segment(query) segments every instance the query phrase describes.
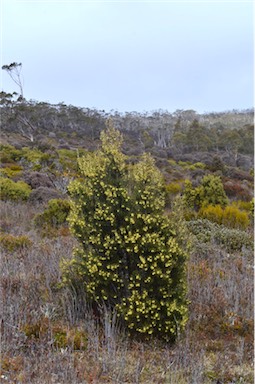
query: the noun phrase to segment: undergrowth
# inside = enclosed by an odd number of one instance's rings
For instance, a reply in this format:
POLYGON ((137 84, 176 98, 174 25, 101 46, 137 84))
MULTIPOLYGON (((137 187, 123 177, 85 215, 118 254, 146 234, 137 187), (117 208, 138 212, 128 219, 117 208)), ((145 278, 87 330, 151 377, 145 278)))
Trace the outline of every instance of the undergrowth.
POLYGON ((139 383, 143 384, 166 383, 253 383, 253 254, 250 235, 240 230, 226 228, 202 219, 188 223, 195 239, 188 266, 189 308, 189 320, 184 333, 180 335, 174 345, 154 340, 143 342, 128 338, 118 321, 115 313, 110 313, 106 307, 99 313, 88 305, 82 284, 77 283, 68 287, 60 288, 61 277, 60 262, 61 258, 70 259, 76 242, 69 234, 41 238, 33 220, 40 209, 26 202, 25 203, 1 202, 1 310, 2 318, 1 341, 1 383, 59 383, 63 384, 100 383, 139 383))

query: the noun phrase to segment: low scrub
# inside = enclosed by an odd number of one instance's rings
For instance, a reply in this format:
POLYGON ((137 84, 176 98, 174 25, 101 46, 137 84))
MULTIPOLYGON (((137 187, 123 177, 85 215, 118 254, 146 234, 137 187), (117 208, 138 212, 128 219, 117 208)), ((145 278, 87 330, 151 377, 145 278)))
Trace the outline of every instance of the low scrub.
POLYGON ((172 182, 172 183, 166 185, 166 193, 170 194, 171 195, 176 195, 181 192, 182 188, 182 185, 180 183, 176 182, 172 182))
POLYGON ((62 193, 54 188, 43 187, 41 186, 31 191, 29 198, 29 202, 34 203, 32 204, 41 203, 46 203, 50 200, 55 199, 60 199, 62 195, 62 193))
POLYGON ((204 219, 207 219, 218 224, 222 224, 227 227, 232 228, 241 229, 245 229, 249 226, 250 222, 249 215, 247 211, 243 211, 235 206, 228 206, 223 209, 220 205, 212 206, 214 205, 210 205, 201 208, 199 212, 198 216, 204 219))
POLYGON ((31 189, 29 185, 22 181, 15 182, 12 180, 8 178, 0 178, 0 194, 1 200, 14 200, 12 201, 26 200, 28 199, 31 192, 31 189))
POLYGON ((59 227, 65 223, 70 209, 70 204, 68 200, 58 199, 52 199, 51 201, 50 199, 46 208, 43 212, 43 213, 36 215, 35 219, 34 219, 36 227, 59 227))
POLYGON ((193 186, 190 180, 186 180, 185 184, 184 195, 184 199, 186 203, 187 207, 192 208, 198 210, 203 207, 210 205, 219 205, 224 208, 228 204, 228 200, 221 181, 221 177, 208 174, 203 177, 199 185, 196 187, 193 186))
POLYGON ((6 165, 2 168, 0 168, 0 173, 3 177, 14 178, 15 176, 19 176, 22 173, 23 167, 18 165, 19 164, 13 164, 9 163, 11 164, 4 164, 6 165))
POLYGON ((237 229, 228 228, 222 225, 219 225, 210 221, 206 219, 198 219, 187 222, 188 227, 192 234, 196 236, 197 240, 200 244, 203 243, 215 243, 230 252, 236 251, 240 251, 244 248, 253 249, 253 239, 251 235, 245 231, 237 229))
POLYGON ((227 206, 224 210, 223 215, 222 222, 225 226, 233 228, 242 229, 246 229, 249 225, 250 222, 248 213, 244 211, 242 211, 236 207, 232 206, 227 206))
POLYGON ((214 237, 217 243, 222 246, 228 251, 230 252, 235 251, 241 251, 245 248, 251 249, 253 246, 253 241, 251 236, 245 231, 240 230, 236 229, 232 229, 221 226, 216 232, 214 237))
POLYGON ((204 207, 199 210, 198 216, 204 219, 206 219, 219 224, 222 224, 223 215, 224 211, 222 207, 220 205, 212 206, 214 205, 211 205, 204 207))
POLYGON ((23 235, 19 236, 15 236, 10 234, 1 234, 0 237, 0 245, 8 251, 12 252, 13 251, 30 247, 32 244, 32 242, 27 236, 23 235))

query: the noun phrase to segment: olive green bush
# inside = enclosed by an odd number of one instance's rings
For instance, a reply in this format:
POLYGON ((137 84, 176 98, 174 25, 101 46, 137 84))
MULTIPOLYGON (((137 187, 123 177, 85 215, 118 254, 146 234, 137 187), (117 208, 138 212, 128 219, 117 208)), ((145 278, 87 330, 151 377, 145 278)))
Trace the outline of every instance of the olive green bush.
POLYGON ((147 337, 151 335, 168 340, 174 341, 178 334, 183 328, 187 319, 186 280, 186 252, 168 219, 164 214, 164 185, 161 173, 155 166, 154 161, 150 155, 144 154, 139 162, 134 165, 128 165, 125 155, 120 151, 122 136, 120 132, 111 127, 101 133, 102 149, 79 158, 80 177, 70 183, 71 208, 68 220, 71 230, 80 243, 80 247, 75 250, 73 259, 69 262, 63 263, 64 273, 64 284, 75 278, 83 281, 88 296, 95 305, 103 305, 116 311, 121 321, 128 328, 130 333, 147 337))
POLYGON ((76 171, 77 169, 77 151, 73 150, 64 149, 60 149, 57 151, 59 158, 59 162, 63 168, 64 171, 76 171))
POLYGON ((0 168, 0 175, 4 177, 7 177, 11 179, 17 177, 15 176, 21 175, 23 168, 24 167, 17 165, 19 164, 13 164, 11 163, 6 166, 6 163, 4 168, 0 168))
POLYGON ((201 181, 201 199, 202 205, 220 205, 223 207, 227 206, 228 200, 220 177, 209 174, 210 175, 205 175, 201 181))
POLYGON ((1 163, 14 163, 18 160, 20 159, 20 155, 21 151, 15 148, 14 146, 10 145, 0 145, 0 157, 1 163))
POLYGON ((180 161, 182 160, 178 161, 178 165, 182 167, 185 170, 190 170, 190 171, 198 169, 205 169, 206 167, 206 165, 204 163, 200 162, 196 162, 192 164, 190 161, 180 161))
POLYGON ((24 147, 20 150, 20 156, 19 154, 20 159, 31 166, 33 170, 38 171, 44 166, 50 165, 54 157, 53 154, 45 153, 36 148, 30 149, 32 148, 24 147))
POLYGON ((227 205, 228 201, 221 179, 219 176, 208 174, 203 177, 199 186, 197 187, 193 187, 191 181, 187 180, 186 179, 184 193, 184 198, 188 207, 194 209, 200 209, 201 207, 205 207, 209 205, 219 205, 223 207, 227 205))
POLYGON ((23 249, 31 247, 32 243, 32 241, 25 235, 15 236, 10 234, 4 233, 2 234, 0 234, 0 245, 5 249, 10 252, 12 252, 16 250, 23 249))
POLYGON ((22 181, 19 181, 15 182, 12 180, 8 178, 1 177, 0 180, 0 196, 1 200, 11 200, 13 201, 26 200, 28 199, 31 192, 31 189, 29 185, 22 181))
POLYGON ((21 147, 23 148, 18 149, 11 145, 0 145, 0 159, 2 163, 17 163, 21 164, 26 167, 32 168, 33 170, 38 171, 42 168, 52 165, 55 155, 54 153, 46 153, 42 151, 37 148, 21 147))
POLYGON ((43 213, 36 215, 34 219, 35 225, 38 227, 44 227, 44 228, 49 226, 54 227, 58 227, 66 223, 66 220, 69 213, 70 208, 70 204, 68 200, 60 199, 53 199, 49 200, 47 205, 43 213))
POLYGON ((165 188, 166 189, 166 193, 172 195, 176 195, 181 192, 182 188, 182 186, 180 182, 172 182, 168 184, 167 184, 165 188))

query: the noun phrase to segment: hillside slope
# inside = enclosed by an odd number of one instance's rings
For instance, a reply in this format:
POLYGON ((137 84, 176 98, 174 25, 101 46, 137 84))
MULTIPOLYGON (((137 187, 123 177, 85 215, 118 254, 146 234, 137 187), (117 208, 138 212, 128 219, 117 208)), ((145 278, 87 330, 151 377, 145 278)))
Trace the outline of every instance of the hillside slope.
POLYGON ((0 222, 2 322, 1 335, 2 352, 1 381, 11 383, 132 383, 253 383, 253 175, 253 111, 234 111, 217 114, 198 115, 193 111, 176 111, 173 115, 163 111, 141 115, 135 113, 123 115, 117 113, 107 114, 101 111, 78 108, 61 104, 55 106, 45 103, 25 102, 2 105, 0 182, 1 186, 1 218, 0 222), (61 263, 72 258, 73 249, 77 244, 68 227, 67 221, 69 196, 66 190, 69 182, 78 176, 77 157, 100 146, 99 136, 109 118, 124 135, 123 152, 128 155, 128 162, 135 164, 144 150, 151 153, 164 177, 166 197, 166 214, 176 218, 175 202, 187 194, 188 186, 193 192, 201 189, 205 175, 219 178, 227 198, 227 206, 186 206, 179 217, 187 227, 186 235, 192 244, 188 262, 188 276, 189 320, 185 331, 173 346, 158 340, 143 341, 129 338, 116 319, 106 311, 98 319, 88 305, 84 288, 81 284, 63 287, 61 263))

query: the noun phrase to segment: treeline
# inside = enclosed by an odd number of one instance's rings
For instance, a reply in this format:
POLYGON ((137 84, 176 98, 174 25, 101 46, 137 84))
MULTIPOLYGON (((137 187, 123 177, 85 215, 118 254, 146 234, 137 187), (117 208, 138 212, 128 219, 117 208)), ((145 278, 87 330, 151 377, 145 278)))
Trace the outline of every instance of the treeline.
POLYGON ((223 151, 246 154, 254 154, 254 149, 253 143, 254 137, 254 126, 251 124, 246 124, 238 128, 230 129, 232 128, 225 127, 221 124, 217 124, 213 127, 209 128, 199 122, 196 118, 189 126, 186 130, 182 129, 178 122, 176 125, 172 139, 170 143, 182 152, 186 153, 200 151, 205 151, 214 152, 223 151))
POLYGON ((122 131, 125 137, 126 145, 136 153, 158 148, 167 151, 171 150, 169 156, 197 152, 216 152, 223 151, 237 156, 237 154, 254 155, 254 136, 253 109, 239 111, 235 110, 218 113, 199 114, 192 110, 178 110, 173 113, 161 110, 152 112, 141 113, 133 112, 120 113, 116 111, 106 112, 95 109, 81 108, 61 103, 53 105, 46 102, 28 101, 13 94, 0 92, 1 117, 2 116, 0 125, 3 142, 12 144, 16 133, 18 140, 21 136, 25 143, 41 144, 46 142, 56 147, 64 147, 69 146, 73 147, 82 146, 89 149, 95 149, 98 145, 100 133, 105 127, 108 119, 112 120, 116 128, 122 131))

